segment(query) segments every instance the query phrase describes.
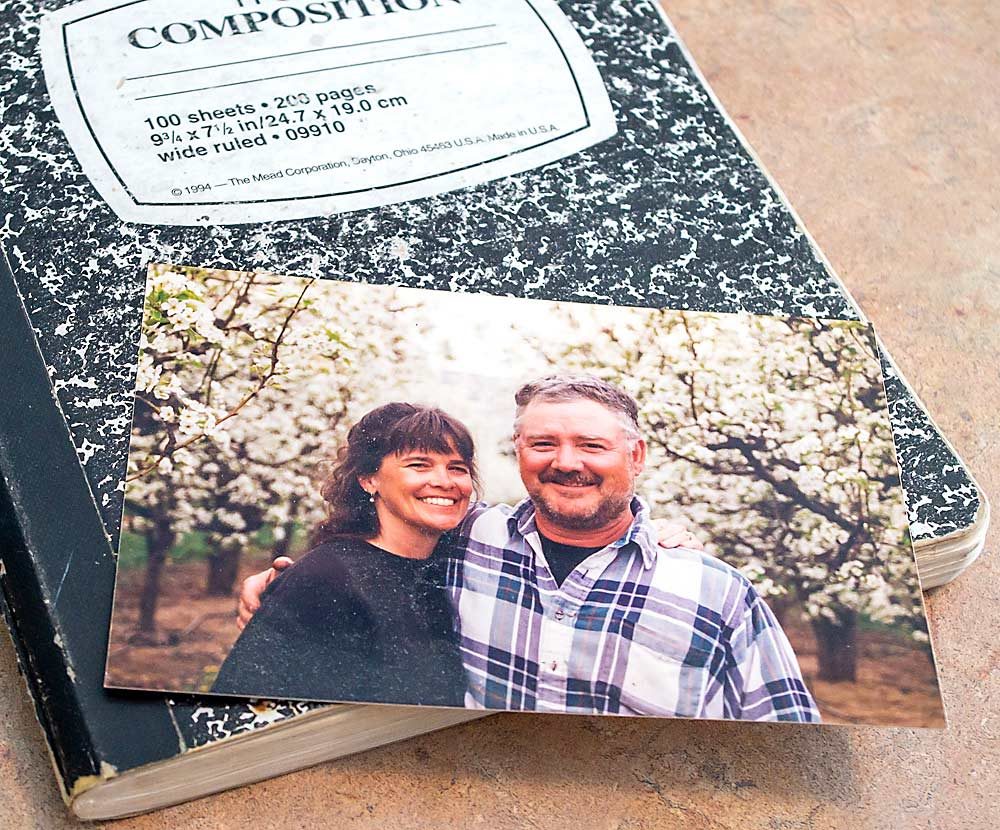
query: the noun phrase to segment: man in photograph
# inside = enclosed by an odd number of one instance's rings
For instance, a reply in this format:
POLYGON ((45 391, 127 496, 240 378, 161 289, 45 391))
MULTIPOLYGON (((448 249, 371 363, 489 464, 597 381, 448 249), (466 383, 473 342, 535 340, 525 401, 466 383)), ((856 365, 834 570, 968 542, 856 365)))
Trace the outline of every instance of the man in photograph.
MULTIPOLYGON (((562 712, 818 722, 819 713, 803 681, 797 660, 777 620, 746 578, 719 559, 692 547, 661 548, 646 505, 635 493, 635 482, 647 459, 635 400, 617 387, 589 375, 548 376, 524 385, 515 395, 514 443, 520 474, 529 497, 515 506, 479 507, 458 527, 459 549, 449 562, 447 582, 460 627, 462 658, 468 679, 467 707, 562 712)), ((274 570, 248 577, 240 600, 243 623, 259 605, 260 596, 274 570)))

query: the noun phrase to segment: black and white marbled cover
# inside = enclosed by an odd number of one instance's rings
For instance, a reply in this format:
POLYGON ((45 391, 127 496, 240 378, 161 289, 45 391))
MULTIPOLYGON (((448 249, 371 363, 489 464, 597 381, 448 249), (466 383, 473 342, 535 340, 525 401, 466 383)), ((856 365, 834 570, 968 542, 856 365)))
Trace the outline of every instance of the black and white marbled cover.
MULTIPOLYGON (((131 414, 134 362, 146 263, 165 262, 237 269, 264 269, 291 274, 540 298, 692 309, 857 319, 861 313, 823 263, 790 211, 715 104, 652 0, 559 2, 594 56, 618 120, 618 134, 588 150, 520 175, 417 201, 311 220, 225 227, 167 227, 123 223, 100 199, 72 153, 49 104, 38 51, 38 19, 67 2, 7 0, 0 12, 0 45, 6 57, 0 72, 1 162, 5 192, 0 244, 6 251, 108 533, 117 539, 131 414)), ((980 502, 975 483, 890 365, 885 363, 888 397, 915 539, 933 539, 964 530, 975 522, 980 502)), ((303 709, 299 703, 261 717, 247 707, 178 705, 175 715, 187 747, 271 723, 303 709)))

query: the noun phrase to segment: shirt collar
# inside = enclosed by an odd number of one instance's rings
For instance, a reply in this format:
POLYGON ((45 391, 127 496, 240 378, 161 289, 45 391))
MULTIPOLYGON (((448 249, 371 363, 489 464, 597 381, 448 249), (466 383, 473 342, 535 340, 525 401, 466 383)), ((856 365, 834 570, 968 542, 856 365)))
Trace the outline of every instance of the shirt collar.
MULTIPOLYGON (((636 543, 642 555, 644 567, 648 569, 654 565, 658 552, 658 543, 655 530, 650 520, 649 506, 639 497, 633 496, 630 506, 634 517, 631 525, 624 535, 607 546, 611 548, 621 548, 632 542, 636 543)), ((535 508, 529 497, 517 504, 508 519, 508 529, 511 534, 523 538, 532 533, 537 532, 537 526, 535 520, 535 508)))

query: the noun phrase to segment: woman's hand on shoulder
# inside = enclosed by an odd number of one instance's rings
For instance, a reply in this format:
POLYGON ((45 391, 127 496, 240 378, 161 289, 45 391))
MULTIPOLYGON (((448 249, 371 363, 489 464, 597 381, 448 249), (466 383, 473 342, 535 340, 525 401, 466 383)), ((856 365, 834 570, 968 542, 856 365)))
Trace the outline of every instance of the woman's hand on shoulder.
POLYGON ((701 551, 705 551, 705 546, 702 540, 692 532, 688 528, 682 521, 660 519, 651 520, 656 532, 657 540, 660 547, 667 548, 676 548, 681 547, 701 551))
POLYGON ((263 593, 279 574, 293 564, 294 560, 286 556, 281 556, 274 559, 271 566, 267 569, 252 575, 243 580, 239 597, 237 622, 238 628, 242 631, 260 607, 263 593))

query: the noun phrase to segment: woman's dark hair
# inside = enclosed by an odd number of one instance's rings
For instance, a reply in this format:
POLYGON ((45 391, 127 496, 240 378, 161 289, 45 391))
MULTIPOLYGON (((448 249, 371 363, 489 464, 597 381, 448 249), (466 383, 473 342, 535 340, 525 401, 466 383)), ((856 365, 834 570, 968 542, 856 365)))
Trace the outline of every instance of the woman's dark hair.
POLYGON ((475 489, 478 490, 478 476, 474 460, 474 442, 467 428, 458 420, 438 408, 394 401, 367 412, 349 431, 346 441, 339 449, 332 469, 321 485, 320 492, 326 503, 327 516, 312 532, 312 543, 317 544, 335 537, 373 538, 379 532, 379 524, 374 504, 369 495, 360 485, 358 479, 376 474, 385 456, 410 452, 457 453, 469 467, 475 489))

